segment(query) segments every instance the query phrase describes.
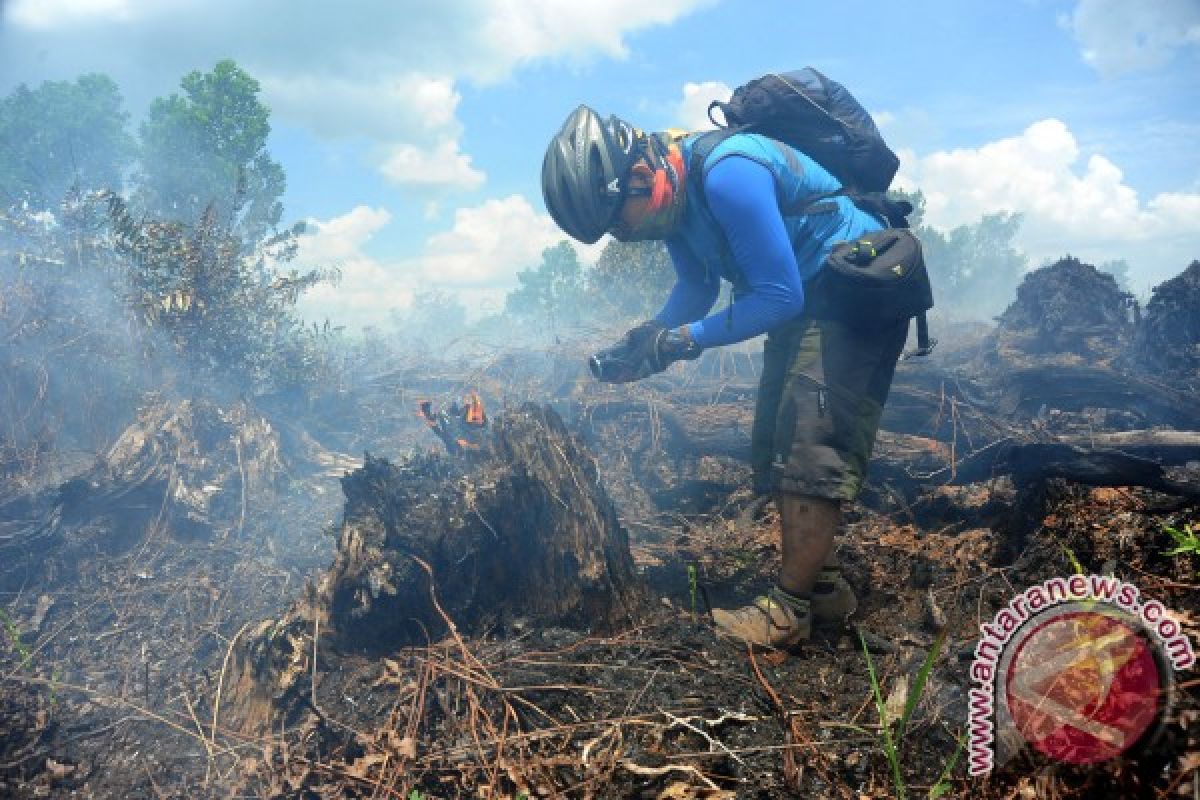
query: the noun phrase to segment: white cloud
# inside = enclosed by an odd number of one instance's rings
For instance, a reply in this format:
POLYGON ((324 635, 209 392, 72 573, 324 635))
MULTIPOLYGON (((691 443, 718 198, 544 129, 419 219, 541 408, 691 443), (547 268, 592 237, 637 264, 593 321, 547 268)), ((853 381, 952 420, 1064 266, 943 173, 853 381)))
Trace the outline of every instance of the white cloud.
MULTIPOLYGON (((131 18, 132 12, 128 0, 13 0, 7 7, 7 13, 14 24, 34 30, 43 30, 98 21, 125 21, 131 18)), ((0 10, 4 10, 5 4, 0 2, 0 10)))
POLYGON ((461 153, 458 139, 463 129, 455 114, 461 98, 450 77, 413 73, 365 81, 335 76, 298 75, 285 77, 268 76, 262 81, 264 93, 274 112, 303 123, 319 134, 335 137, 346 134, 347 120, 356 120, 355 134, 383 143, 374 148, 379 171, 392 182, 417 190, 474 190, 483 185, 487 176, 471 166, 471 156, 461 153))
POLYGON ((538 213, 525 198, 517 194, 501 199, 491 199, 478 206, 457 209, 452 229, 435 234, 426 242, 425 251, 418 261, 420 272, 429 280, 440 283, 471 287, 515 286, 516 271, 540 264, 542 251, 565 238, 548 215, 538 213))
POLYGON ((304 293, 296 309, 305 318, 317 321, 327 320, 356 329, 364 325, 385 325, 391 309, 411 306, 413 293, 410 281, 406 281, 398 266, 382 262, 364 253, 363 248, 375 234, 391 221, 391 214, 386 209, 358 206, 345 214, 326 221, 309 220, 310 233, 302 237, 294 265, 302 268, 323 267, 337 267, 341 273, 341 281, 336 285, 322 284, 304 293))
POLYGON ((572 61, 585 60, 595 55, 623 58, 628 54, 623 40, 626 34, 651 26, 668 24, 697 8, 711 4, 715 0, 658 0, 652 3, 641 0, 607 0, 603 2, 579 2, 575 0, 489 0, 485 4, 480 29, 482 47, 472 68, 475 78, 488 79, 503 78, 515 65, 539 58, 562 57, 572 61))
POLYGON ((363 136, 385 142, 401 138, 428 143, 449 132, 457 134, 459 126, 455 113, 461 98, 451 77, 412 72, 385 77, 363 79, 346 76, 309 74, 265 74, 260 80, 265 98, 275 114, 304 125, 319 134, 332 137, 347 135, 363 136))
MULTIPOLYGON (((365 252, 370 240, 393 219, 387 210, 361 206, 328 221, 310 220, 310 235, 303 236, 295 266, 304 268, 337 266, 343 274, 338 286, 320 285, 304 295, 298 309, 306 319, 331 321, 355 329, 367 324, 386 326, 392 309, 409 307, 417 290, 444 289, 456 293, 465 304, 471 318, 502 307, 505 293, 517 285, 517 271, 540 265, 542 251, 565 238, 547 215, 538 213, 523 196, 513 195, 456 211, 452 227, 428 237, 418 257, 392 260, 382 259, 365 252)), ((576 246, 585 265, 595 262, 604 240, 591 247, 576 246)))
POLYGON ((471 166, 471 157, 460 152, 457 141, 446 138, 430 149, 423 149, 407 144, 396 145, 382 163, 381 170, 386 177, 395 183, 406 186, 455 188, 468 191, 479 188, 486 179, 486 175, 471 166))
POLYGON ((1070 253, 1095 263, 1124 258, 1134 267, 1135 288, 1142 289, 1182 270, 1192 260, 1200 257, 1200 193, 1162 193, 1143 203, 1116 165, 1100 154, 1092 154, 1080 165, 1081 151, 1071 131, 1058 119, 1045 119, 1031 125, 1018 136, 998 140, 978 148, 938 152, 919 157, 909 151, 901 151, 902 167, 896 184, 907 189, 919 188, 927 197, 926 222, 942 230, 978 221, 983 214, 1012 210, 1025 214, 1017 242, 1036 264, 1070 253))
POLYGON ((1195 0, 1150 0, 1146 2, 1130 2, 1126 0, 1080 0, 1073 14, 1063 22, 1075 35, 1085 61, 1107 76, 1135 70, 1153 68, 1168 63, 1177 50, 1200 45, 1200 3, 1195 0))
POLYGON ((384 208, 373 209, 366 206, 358 206, 347 213, 324 222, 317 220, 307 220, 308 233, 300 239, 298 256, 309 261, 338 261, 357 257, 363 244, 392 220, 392 214, 384 208))
MULTIPOLYGON (((728 85, 718 81, 708 81, 699 83, 689 82, 684 84, 682 91, 682 98, 676 111, 679 126, 687 130, 706 130, 714 127, 708 115, 708 107, 713 100, 728 101, 733 91, 728 85)), ((719 112, 715 116, 720 119, 719 112)))
POLYGON ((114 76, 135 111, 151 98, 176 90, 180 75, 232 57, 260 81, 276 119, 306 126, 325 137, 365 138, 376 148, 380 170, 425 189, 474 188, 484 176, 470 168, 469 156, 459 153, 458 82, 503 80, 522 64, 547 58, 583 63, 598 56, 625 57, 627 35, 651 26, 666 24, 714 0, 613 0, 588 4, 569 0, 447 0, 437 3, 396 3, 391 0, 364 0, 351 4, 306 4, 302 9, 287 0, 261 0, 249 4, 232 0, 160 0, 136 5, 129 0, 17 0, 7 6, 0 35, 0 92, 21 81, 37 83, 49 74, 70 75, 99 70, 114 76))

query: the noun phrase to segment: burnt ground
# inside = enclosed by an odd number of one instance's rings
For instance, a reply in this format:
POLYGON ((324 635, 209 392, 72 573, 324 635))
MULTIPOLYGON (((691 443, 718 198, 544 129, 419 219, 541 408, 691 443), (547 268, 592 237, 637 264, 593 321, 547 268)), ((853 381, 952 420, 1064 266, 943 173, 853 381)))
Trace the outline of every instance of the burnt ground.
MULTIPOLYGON (((549 394, 595 454, 600 476, 615 503, 651 602, 636 621, 614 630, 567 629, 518 618, 470 635, 454 633, 375 655, 332 649, 317 626, 284 644, 306 655, 292 683, 307 689, 275 730, 248 735, 230 722, 233 653, 252 627, 302 602, 331 560, 342 501, 338 476, 355 465, 310 443, 301 455, 280 444, 284 466, 261 493, 208 505, 208 532, 169 525, 167 482, 143 496, 106 485, 93 471, 86 487, 57 473, 0 496, 0 549, 20 535, 43 536, 14 569, 14 549, 5 550, 0 678, 0 797, 311 798, 574 797, 898 797, 949 797, 996 798, 1195 797, 1200 789, 1200 696, 1194 671, 1179 674, 1174 707, 1155 738, 1118 760, 1084 769, 1023 752, 985 779, 967 778, 963 751, 969 666, 980 626, 1028 584, 1078 571, 1114 573, 1173 610, 1195 643, 1200 619, 1200 554, 1170 552, 1178 543, 1167 531, 1199 522, 1195 499, 1133 486, 1091 487, 1059 478, 1015 483, 1002 473, 963 484, 954 466, 1024 431, 1043 438, 1154 426, 1146 406, 1046 408, 1044 384, 1002 383, 998 407, 970 376, 1007 371, 986 337, 973 351, 947 353, 926 372, 900 375, 892 400, 897 409, 936 409, 925 428, 885 419, 869 489, 852 509, 838 548, 861 605, 849 627, 822 631, 793 653, 751 652, 713 636, 706 609, 749 599, 769 585, 778 557, 774 510, 752 502, 746 465, 718 440, 723 431, 744 438, 752 404, 744 391, 754 366, 701 364, 669 382, 590 395, 556 374, 556 388, 521 385, 517 400, 549 394), (114 512, 62 523, 79 491, 92 498, 136 497, 114 512), (897 776, 887 755, 865 647, 876 675, 888 730, 900 738, 897 776), (911 695, 916 701, 902 734, 896 722, 911 695), (921 668, 932 652, 932 669, 919 693, 921 668), (619 415, 596 411, 623 402, 619 415)), ((406 450, 436 445, 413 417, 349 445, 402 461, 406 450)), ((217 472, 197 466, 193 489, 240 472, 229 462, 217 472)), ((1170 471, 1177 481, 1200 481, 1195 461, 1170 471)), ((1165 415, 1188 413, 1164 393, 1157 398, 1165 415)), ((460 390, 458 378, 441 384, 447 396, 460 390)))
MULTIPOLYGON (((1172 722, 1154 751, 1086 772, 1027 756, 983 782, 965 778, 956 738, 963 735, 968 661, 981 623, 1022 587, 1052 575, 1110 567, 1191 620, 1197 612, 1197 559, 1167 556, 1171 541, 1161 526, 1188 520, 1187 511, 1162 513, 1165 498, 1143 490, 1061 488, 1024 553, 1012 565, 994 566, 994 518, 1011 505, 1013 488, 1002 479, 991 486, 943 487, 910 502, 857 508, 839 547, 862 604, 851 629, 824 631, 795 653, 751 653, 715 637, 706 621, 705 606, 748 598, 767 585, 778 557, 772 507, 748 515, 749 496, 734 493, 707 513, 630 520, 633 552, 657 600, 638 626, 608 634, 518 624, 468 640, 453 638, 381 659, 344 654, 317 659, 308 718, 276 735, 247 740, 213 722, 229 646, 243 624, 278 613, 300 590, 304 570, 280 566, 270 544, 177 542, 150 536, 125 555, 87 559, 69 590, 22 594, 8 605, 42 617, 19 620, 25 651, 5 660, 3 794, 18 797, 409 797, 498 796, 699 797, 896 797, 859 634, 865 639, 893 716, 934 643, 941 613, 947 634, 903 739, 901 762, 908 796, 924 796, 942 780, 948 797, 1169 797, 1172 782, 1193 790, 1197 697, 1194 682, 1184 681, 1177 709, 1189 729, 1172 722)), ((312 568, 322 562, 321 540, 313 540, 312 568)))

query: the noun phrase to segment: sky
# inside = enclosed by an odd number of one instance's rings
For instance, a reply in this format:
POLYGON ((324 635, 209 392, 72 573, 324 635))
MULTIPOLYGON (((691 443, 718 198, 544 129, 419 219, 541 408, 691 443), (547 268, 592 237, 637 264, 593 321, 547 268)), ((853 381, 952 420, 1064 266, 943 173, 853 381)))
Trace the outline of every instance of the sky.
MULTIPOLYGON (((800 0, 604 0, 350 0, 339 4, 297 0, 0 0, 0 91, 102 71, 115 79, 135 120, 155 97, 177 92, 182 75, 230 57, 260 81, 273 126, 268 148, 288 174, 284 221, 309 221, 300 257, 302 265, 338 265, 343 275, 338 286, 321 286, 302 301, 303 314, 354 328, 385 323, 391 310, 410 307, 415 293, 435 289, 456 292, 474 315, 499 309, 519 270, 538 265, 541 251, 564 238, 544 211, 539 166, 549 138, 578 103, 623 116, 646 130, 707 127, 705 107, 760 74, 812 65, 847 86, 872 114, 902 163, 896 186, 925 192, 928 223, 945 231, 1002 210, 1025 214, 1017 242, 1035 267, 1069 254, 1097 264, 1122 258, 1130 264, 1133 288, 1143 295, 1200 255, 1200 0, 845 0, 835 3, 800 0)), ((580 252, 586 263, 596 258, 605 240, 580 252)))

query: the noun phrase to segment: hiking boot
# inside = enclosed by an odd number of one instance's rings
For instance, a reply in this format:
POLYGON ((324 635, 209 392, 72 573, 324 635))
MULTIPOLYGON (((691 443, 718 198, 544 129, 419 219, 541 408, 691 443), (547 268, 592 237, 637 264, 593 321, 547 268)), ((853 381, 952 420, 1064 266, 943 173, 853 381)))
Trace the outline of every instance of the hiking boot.
POLYGON ((810 638, 812 619, 809 600, 791 596, 774 587, 766 595, 756 598, 751 605, 735 610, 713 609, 712 616, 717 630, 721 635, 754 645, 784 648, 810 638))
POLYGON ((811 612, 815 624, 824 627, 841 626, 857 609, 857 599, 852 588, 843 576, 840 568, 823 567, 818 574, 811 597, 811 612))

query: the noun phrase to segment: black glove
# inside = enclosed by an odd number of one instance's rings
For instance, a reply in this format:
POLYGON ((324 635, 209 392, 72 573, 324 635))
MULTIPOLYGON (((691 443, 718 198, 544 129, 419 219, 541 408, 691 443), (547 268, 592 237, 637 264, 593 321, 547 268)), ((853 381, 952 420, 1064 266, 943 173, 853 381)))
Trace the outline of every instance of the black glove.
POLYGON ((691 338, 685 326, 679 328, 661 331, 656 335, 655 351, 660 371, 676 361, 681 360, 693 360, 701 356, 702 350, 691 338))
POLYGON ((646 351, 654 346, 658 336, 667 330, 662 324, 654 320, 648 320, 629 330, 622 338, 620 345, 625 347, 630 353, 646 351))
POLYGON ((656 321, 651 320, 631 329, 618 344, 594 355, 589 361, 590 369, 597 380, 613 383, 623 383, 637 381, 663 371, 672 363, 681 359, 694 359, 700 355, 701 349, 679 330, 669 330, 656 321))
POLYGON ((641 324, 628 331, 617 344, 593 355, 589 360, 589 367, 594 377, 600 381, 610 383, 625 383, 639 380, 662 370, 657 365, 656 345, 659 334, 666 329, 660 324, 652 320, 641 324))

